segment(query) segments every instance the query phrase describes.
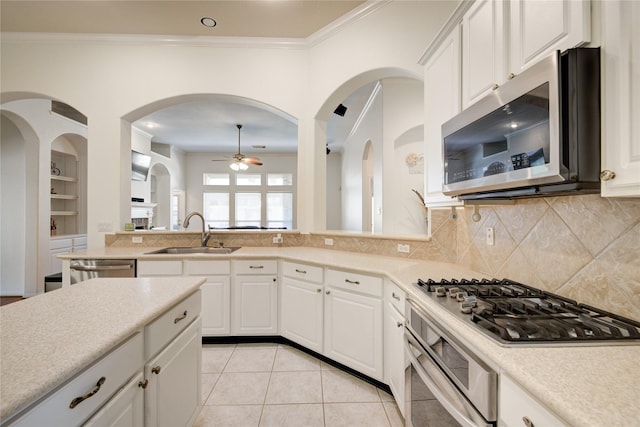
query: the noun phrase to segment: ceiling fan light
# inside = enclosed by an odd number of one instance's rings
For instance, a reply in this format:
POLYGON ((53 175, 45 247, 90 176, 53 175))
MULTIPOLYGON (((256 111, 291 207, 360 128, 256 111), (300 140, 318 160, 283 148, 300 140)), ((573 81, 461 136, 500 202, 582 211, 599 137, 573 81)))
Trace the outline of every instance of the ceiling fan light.
POLYGON ((229 166, 232 170, 237 171, 243 171, 248 169, 248 165, 241 162, 234 162, 229 165, 229 166))

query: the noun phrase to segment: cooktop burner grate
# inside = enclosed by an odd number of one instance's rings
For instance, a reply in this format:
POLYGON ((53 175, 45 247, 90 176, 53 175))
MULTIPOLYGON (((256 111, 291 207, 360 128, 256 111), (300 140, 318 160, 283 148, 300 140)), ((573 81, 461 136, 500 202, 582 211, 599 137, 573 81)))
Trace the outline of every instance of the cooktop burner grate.
POLYGON ((588 343, 640 340, 640 323, 563 297, 506 279, 471 279, 434 281, 430 279, 426 281, 419 279, 418 286, 430 296, 451 311, 456 311, 468 314, 468 318, 479 328, 500 341, 511 343, 561 342, 588 343))

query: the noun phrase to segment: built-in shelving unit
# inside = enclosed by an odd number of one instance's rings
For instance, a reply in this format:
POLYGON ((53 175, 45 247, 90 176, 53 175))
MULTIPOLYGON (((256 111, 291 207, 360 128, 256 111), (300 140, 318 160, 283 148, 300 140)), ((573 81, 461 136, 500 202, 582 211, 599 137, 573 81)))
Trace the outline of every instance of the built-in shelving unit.
POLYGON ((76 234, 79 232, 77 219, 79 207, 78 206, 78 161, 75 155, 51 150, 51 189, 50 194, 51 218, 50 227, 52 236, 76 234))

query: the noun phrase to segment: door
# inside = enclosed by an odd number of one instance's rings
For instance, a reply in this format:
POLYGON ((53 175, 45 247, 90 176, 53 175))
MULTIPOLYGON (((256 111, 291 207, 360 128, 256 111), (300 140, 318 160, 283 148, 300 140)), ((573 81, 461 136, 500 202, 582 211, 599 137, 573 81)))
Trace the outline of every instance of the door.
POLYGON ((145 377, 148 381, 145 397, 145 426, 171 427, 192 425, 200 407, 201 387, 201 321, 199 317, 153 359, 145 365, 145 377))
POLYGON ((201 286, 202 296, 202 309, 201 313, 202 321, 202 336, 228 335, 230 332, 230 309, 231 305, 230 290, 230 276, 208 276, 206 282, 201 286))
POLYGON ((322 285, 309 283, 285 277, 282 281, 281 310, 281 335, 318 353, 322 353, 323 308, 322 285))
POLYGON ((270 335, 277 334, 277 280, 275 276, 257 276, 236 276, 232 292, 233 316, 232 330, 235 335, 270 335))

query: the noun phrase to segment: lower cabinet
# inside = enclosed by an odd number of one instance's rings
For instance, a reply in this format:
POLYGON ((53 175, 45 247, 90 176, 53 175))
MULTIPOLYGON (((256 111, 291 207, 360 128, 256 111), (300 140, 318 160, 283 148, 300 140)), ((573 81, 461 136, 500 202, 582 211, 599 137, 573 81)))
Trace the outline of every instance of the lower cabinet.
POLYGON ((324 342, 324 355, 371 377, 383 381, 383 371, 382 294, 382 280, 379 278, 335 270, 328 270, 325 291, 324 342))
POLYGON ((507 427, 510 426, 568 426, 538 402, 516 383, 506 375, 502 373, 499 377, 499 403, 498 401, 499 414, 498 425, 507 427))
POLYGON ((274 335, 278 333, 278 301, 277 260, 243 260, 233 262, 235 274, 231 293, 232 307, 232 335, 274 335))
POLYGON ((144 371, 147 382, 145 398, 145 426, 171 427, 192 425, 197 416, 200 405, 201 385, 201 322, 198 318, 184 331, 153 359, 146 363, 144 371))
POLYGON ((404 417, 405 385, 405 373, 404 334, 405 318, 404 311, 405 293, 398 287, 389 280, 385 280, 384 315, 384 373, 385 383, 389 385, 395 400, 401 413, 404 417))
POLYGON ((230 309, 231 305, 230 276, 230 261, 226 260, 215 261, 211 260, 190 260, 188 259, 184 261, 184 273, 188 276, 200 276, 206 278, 206 282, 201 286, 202 300, 202 310, 201 314, 202 322, 202 336, 224 336, 230 334, 230 309))
POLYGON ((144 373, 140 372, 128 383, 101 409, 83 426, 86 427, 138 427, 144 425, 144 391, 141 385, 144 373))

